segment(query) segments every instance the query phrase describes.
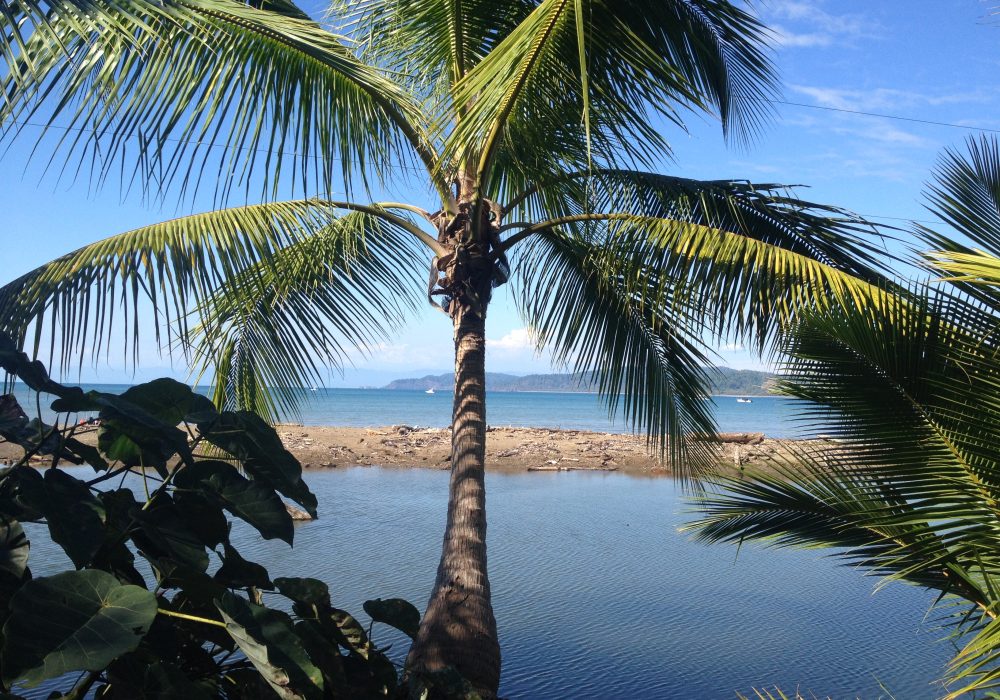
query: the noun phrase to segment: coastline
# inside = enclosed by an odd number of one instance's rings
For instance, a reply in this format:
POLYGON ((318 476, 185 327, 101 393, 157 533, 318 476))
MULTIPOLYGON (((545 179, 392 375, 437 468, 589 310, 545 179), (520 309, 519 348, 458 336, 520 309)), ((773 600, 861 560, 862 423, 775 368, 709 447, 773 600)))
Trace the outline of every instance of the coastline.
MULTIPOLYGON (((671 475, 669 467, 649 452, 644 435, 550 428, 488 427, 487 471, 514 473, 534 471, 584 471, 619 472, 636 475, 671 475)), ((331 426, 310 426, 286 423, 275 426, 284 446, 310 471, 356 466, 444 469, 450 468, 450 428, 425 428, 402 425, 366 428, 331 426)), ((810 441, 768 438, 760 433, 734 433, 725 435, 726 440, 717 447, 720 465, 727 470, 763 466, 772 458, 790 457, 794 447, 810 441)), ((22 453, 16 445, 0 442, 0 463, 18 459, 22 453)), ((96 428, 76 434, 79 440, 96 444, 97 432, 96 428)), ((44 457, 32 461, 40 467, 52 460, 44 457)))

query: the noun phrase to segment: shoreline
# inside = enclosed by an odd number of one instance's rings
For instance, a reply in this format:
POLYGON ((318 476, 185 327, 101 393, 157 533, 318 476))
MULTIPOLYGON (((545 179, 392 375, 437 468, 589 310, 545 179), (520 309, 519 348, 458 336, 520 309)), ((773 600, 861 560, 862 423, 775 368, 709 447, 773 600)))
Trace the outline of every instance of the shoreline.
MULTIPOLYGON (((628 433, 612 433, 570 429, 489 426, 487 432, 486 471, 506 473, 572 471, 619 472, 634 475, 671 476, 671 469, 648 450, 645 436, 628 433)), ((274 426, 284 445, 302 464, 304 470, 309 471, 347 467, 421 468, 443 470, 450 468, 450 428, 429 428, 400 425, 366 428, 334 426, 313 426, 285 423, 274 426)), ((761 433, 729 433, 717 448, 720 466, 734 472, 749 467, 762 467, 772 458, 790 457, 794 447, 818 441, 768 438, 761 433)), ((0 462, 16 460, 23 454, 18 446, 0 442, 0 462)), ((81 441, 96 444, 97 429, 76 434, 81 441)), ((31 461, 38 466, 49 464, 52 458, 42 457, 31 461)))
MULTIPOLYGON (((569 429, 510 427, 489 426, 487 433, 486 469, 491 472, 592 471, 650 475, 671 475, 670 468, 648 452, 645 435, 599 432, 569 429)), ((281 424, 275 427, 286 448, 298 458, 306 471, 353 466, 373 466, 391 468, 424 468, 444 470, 450 467, 450 428, 426 428, 401 425, 366 428, 281 424)), ((814 441, 766 438, 762 433, 726 434, 727 440, 718 447, 720 465, 733 469, 760 466, 773 457, 790 457, 792 446, 814 441)))

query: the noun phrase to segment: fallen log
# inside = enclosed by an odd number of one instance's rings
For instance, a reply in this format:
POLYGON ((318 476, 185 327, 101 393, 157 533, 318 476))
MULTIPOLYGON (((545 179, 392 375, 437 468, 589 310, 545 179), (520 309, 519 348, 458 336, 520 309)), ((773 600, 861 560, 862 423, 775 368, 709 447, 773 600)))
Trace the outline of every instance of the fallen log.
POLYGON ((756 432, 754 433, 720 433, 716 436, 712 436, 704 434, 692 434, 692 439, 698 441, 714 441, 727 444, 733 444, 754 445, 763 443, 765 437, 764 433, 756 432))

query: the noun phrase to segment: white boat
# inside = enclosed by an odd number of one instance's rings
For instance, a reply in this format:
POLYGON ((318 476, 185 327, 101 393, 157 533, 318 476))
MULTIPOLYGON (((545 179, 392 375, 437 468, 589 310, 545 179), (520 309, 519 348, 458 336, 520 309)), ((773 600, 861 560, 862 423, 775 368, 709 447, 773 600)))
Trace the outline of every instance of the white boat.
POLYGON ((429 388, 423 393, 428 394, 435 394, 435 390, 433 388, 429 388))
POLYGON ((753 401, 749 398, 738 398, 735 400, 739 403, 744 403, 749 404, 753 401))

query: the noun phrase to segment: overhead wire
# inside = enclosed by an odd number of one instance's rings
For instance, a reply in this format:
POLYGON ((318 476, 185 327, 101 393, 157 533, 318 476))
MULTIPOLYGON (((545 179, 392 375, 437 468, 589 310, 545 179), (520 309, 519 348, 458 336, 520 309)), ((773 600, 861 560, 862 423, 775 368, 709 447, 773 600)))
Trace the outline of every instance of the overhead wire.
MULTIPOLYGON (((774 99, 769 99, 772 104, 839 113, 893 120, 939 127, 952 128, 987 133, 1000 133, 1000 129, 987 127, 948 122, 876 112, 774 99)), ((54 128, 84 132, 90 130, 83 127, 73 127, 35 122, 14 120, 12 123, 19 126, 28 126, 42 128, 54 128)), ((858 214, 866 218, 935 224, 939 222, 894 216, 875 214, 858 214)), ((223 144, 168 137, 163 139, 165 141, 212 148, 225 148, 223 144)), ((317 158, 322 157, 314 154, 302 154, 292 151, 281 151, 281 154, 287 156, 317 158)), ((421 174, 426 171, 418 167, 398 163, 397 168, 421 174)), ((251 149, 245 147, 238 150, 253 150, 253 152, 267 152, 265 148, 251 149)), ((330 157, 329 160, 342 160, 338 157, 330 157)))

